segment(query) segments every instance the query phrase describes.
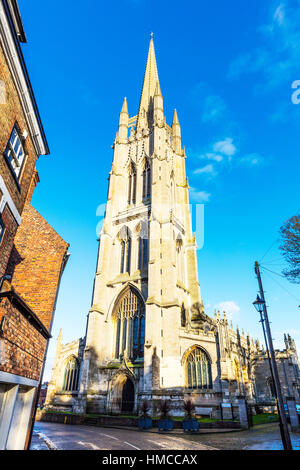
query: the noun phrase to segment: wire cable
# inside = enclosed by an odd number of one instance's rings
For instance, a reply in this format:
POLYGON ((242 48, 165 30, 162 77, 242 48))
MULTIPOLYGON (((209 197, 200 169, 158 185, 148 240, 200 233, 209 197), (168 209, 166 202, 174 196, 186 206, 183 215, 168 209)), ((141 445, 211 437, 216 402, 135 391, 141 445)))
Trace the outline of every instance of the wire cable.
POLYGON ((270 270, 262 266, 260 267, 265 271, 269 271, 266 274, 275 282, 284 290, 292 297, 298 301, 296 302, 300 302, 300 298, 298 298, 287 289, 280 283, 269 274, 270 272, 285 279, 285 277, 284 276, 280 274, 270 270))

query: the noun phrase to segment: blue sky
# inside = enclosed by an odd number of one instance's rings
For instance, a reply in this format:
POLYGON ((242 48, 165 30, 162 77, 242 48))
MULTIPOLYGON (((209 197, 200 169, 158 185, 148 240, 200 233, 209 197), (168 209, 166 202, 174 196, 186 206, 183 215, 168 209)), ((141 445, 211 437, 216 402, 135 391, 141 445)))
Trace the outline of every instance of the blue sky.
MULTIPOLYGON (((254 273, 254 261, 262 258, 262 265, 279 274, 284 266, 278 248, 278 231, 283 222, 300 210, 299 185, 299 152, 300 106, 292 103, 292 83, 300 78, 300 2, 296 0, 270 1, 252 0, 247 4, 238 0, 189 1, 183 5, 180 1, 164 2, 141 0, 125 0, 112 2, 57 0, 41 2, 37 0, 18 0, 28 41, 23 50, 52 154, 39 159, 38 166, 41 182, 34 193, 33 204, 70 245, 71 256, 62 281, 50 346, 45 379, 49 378, 59 327, 63 328, 64 341, 70 341, 84 335, 87 315, 90 306, 97 251, 96 228, 100 218, 96 216, 97 207, 106 201, 108 175, 112 159, 112 146, 123 99, 127 95, 130 116, 137 113, 150 35, 153 32, 165 113, 169 124, 176 106, 182 129, 182 139, 188 157, 186 161, 192 202, 205 204, 205 245, 198 253, 199 277, 204 302, 209 315, 216 306, 226 306, 233 321, 255 337, 262 337, 260 325, 252 304, 257 292, 257 283, 254 273)), ((282 334, 286 331, 294 335, 300 351, 299 286, 291 284, 275 274, 262 270, 263 278, 276 347, 282 346, 282 334)))

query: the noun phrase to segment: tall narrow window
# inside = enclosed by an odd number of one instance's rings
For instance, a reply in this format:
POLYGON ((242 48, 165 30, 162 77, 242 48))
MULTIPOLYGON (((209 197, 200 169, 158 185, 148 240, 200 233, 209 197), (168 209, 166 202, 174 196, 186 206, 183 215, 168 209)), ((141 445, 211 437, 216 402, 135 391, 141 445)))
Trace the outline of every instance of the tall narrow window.
POLYGON ((124 273, 125 261, 125 253, 126 243, 123 239, 121 242, 121 259, 120 272, 123 273, 124 273))
POLYGON ((145 328, 145 309, 143 301, 137 293, 130 287, 125 290, 123 295, 119 300, 116 306, 114 315, 116 332, 115 357, 119 358, 121 354, 126 354, 128 358, 134 360, 138 358, 142 358, 144 354, 145 328))
POLYGON ((148 265, 149 257, 149 242, 148 225, 148 221, 145 219, 140 222, 137 227, 136 230, 139 235, 139 242, 138 263, 138 269, 141 271, 145 269, 147 269, 148 265))
POLYGON ((149 239, 140 237, 139 240, 139 265, 138 267, 140 271, 141 271, 146 268, 147 268, 148 264, 148 240, 149 239))
POLYGON ((4 153, 7 160, 11 169, 16 177, 19 178, 22 166, 24 161, 25 155, 23 144, 23 140, 19 132, 17 125, 15 124, 14 126, 4 153))
POLYGON ((126 254, 126 272, 130 274, 131 268, 131 240, 130 235, 127 240, 126 249, 127 247, 126 254))
POLYGON ((145 198, 149 198, 151 193, 151 171, 150 166, 148 161, 146 161, 143 173, 143 199, 145 198))
POLYGON ((79 367, 79 366, 78 362, 76 358, 72 356, 68 361, 65 368, 63 385, 62 390, 66 392, 70 392, 75 391, 78 389, 79 367))
POLYGON ((131 238, 130 231, 127 227, 123 227, 119 233, 118 237, 120 241, 120 272, 123 273, 128 272, 126 273, 130 274, 131 268, 131 246, 132 242, 131 238))
POLYGON ((184 304, 182 304, 181 309, 181 326, 184 327, 186 326, 186 310, 184 304))
POLYGON ((134 164, 132 162, 129 169, 128 192, 128 204, 135 204, 136 202, 136 194, 137 178, 136 169, 134 164))
POLYGON ((186 370, 187 384, 188 388, 193 389, 212 389, 212 383, 211 364, 209 359, 205 351, 198 347, 196 347, 188 356, 186 362, 186 370))

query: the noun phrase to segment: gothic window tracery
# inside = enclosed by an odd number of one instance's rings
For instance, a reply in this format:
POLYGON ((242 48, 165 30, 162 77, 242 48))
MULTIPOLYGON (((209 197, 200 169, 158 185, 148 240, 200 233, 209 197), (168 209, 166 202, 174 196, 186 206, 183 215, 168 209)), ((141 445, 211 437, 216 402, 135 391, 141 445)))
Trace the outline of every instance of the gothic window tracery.
POLYGON ((79 364, 77 360, 73 355, 67 362, 64 373, 64 377, 62 390, 66 392, 69 392, 76 391, 78 388, 79 368, 79 364))
POLYGON ((145 308, 142 300, 134 291, 130 286, 125 292, 117 304, 114 315, 116 336, 115 347, 115 358, 119 359, 122 354, 126 353, 127 357, 133 360, 144 357, 145 327, 145 308))
POLYGON ((207 354, 202 348, 196 347, 191 351, 186 360, 186 367, 187 385, 189 389, 212 389, 212 382, 211 363, 209 358, 207 354))

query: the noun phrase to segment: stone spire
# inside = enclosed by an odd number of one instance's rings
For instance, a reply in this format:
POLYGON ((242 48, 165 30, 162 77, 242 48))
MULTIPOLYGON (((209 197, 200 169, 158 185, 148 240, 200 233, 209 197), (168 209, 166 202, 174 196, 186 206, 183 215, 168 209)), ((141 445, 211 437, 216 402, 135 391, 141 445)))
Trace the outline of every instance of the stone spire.
POLYGON ((157 82, 159 87, 159 80, 156 61, 153 39, 153 33, 151 36, 148 55, 143 85, 139 108, 137 123, 137 127, 143 127, 147 122, 147 116, 149 115, 149 111, 153 111, 153 101, 157 84, 157 82))
POLYGON ((126 141, 128 134, 128 125, 129 117, 128 112, 127 101, 126 96, 124 99, 122 108, 120 113, 119 124, 119 138, 121 142, 126 141))
POLYGON ((173 143, 174 149, 177 154, 180 154, 181 152, 181 130, 180 126, 176 109, 174 110, 172 127, 173 139, 173 143))
POLYGON ((163 98, 162 96, 159 82, 157 82, 155 90, 154 99, 154 122, 158 124, 163 124, 164 120, 163 107, 163 98))

